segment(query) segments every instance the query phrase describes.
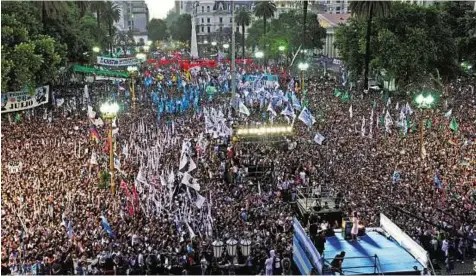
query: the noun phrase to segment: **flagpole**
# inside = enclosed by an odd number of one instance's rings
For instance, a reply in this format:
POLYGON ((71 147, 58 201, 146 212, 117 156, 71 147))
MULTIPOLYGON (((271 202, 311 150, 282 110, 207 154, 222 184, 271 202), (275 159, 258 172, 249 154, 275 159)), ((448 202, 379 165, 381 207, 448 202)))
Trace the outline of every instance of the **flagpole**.
POLYGON ((235 54, 235 11, 234 2, 233 0, 231 1, 232 5, 232 52, 231 68, 232 80, 232 100, 235 96, 236 90, 236 83, 235 85, 236 79, 236 73, 235 54))

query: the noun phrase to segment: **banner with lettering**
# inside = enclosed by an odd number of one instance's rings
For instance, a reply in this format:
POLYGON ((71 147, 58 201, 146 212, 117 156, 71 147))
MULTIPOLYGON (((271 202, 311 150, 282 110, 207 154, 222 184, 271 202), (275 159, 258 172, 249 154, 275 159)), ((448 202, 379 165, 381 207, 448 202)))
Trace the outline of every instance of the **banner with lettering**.
POLYGON ((49 98, 49 86, 43 86, 35 89, 33 93, 28 91, 8 92, 1 94, 1 113, 20 111, 37 107, 48 102, 49 98))
POLYGON ((97 64, 101 65, 112 66, 131 66, 136 65, 141 62, 136 58, 135 57, 127 58, 118 58, 104 57, 98 56, 97 59, 97 64))

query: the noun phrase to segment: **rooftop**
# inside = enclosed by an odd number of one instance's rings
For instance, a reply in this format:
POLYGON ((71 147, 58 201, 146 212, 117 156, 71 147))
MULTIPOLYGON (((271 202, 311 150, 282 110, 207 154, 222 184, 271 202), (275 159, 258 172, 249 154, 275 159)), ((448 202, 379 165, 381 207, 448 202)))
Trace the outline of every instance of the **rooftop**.
POLYGON ((345 24, 347 21, 351 16, 351 14, 339 14, 321 13, 323 14, 318 14, 318 20, 321 26, 325 28, 334 27, 338 26, 340 24, 345 24))

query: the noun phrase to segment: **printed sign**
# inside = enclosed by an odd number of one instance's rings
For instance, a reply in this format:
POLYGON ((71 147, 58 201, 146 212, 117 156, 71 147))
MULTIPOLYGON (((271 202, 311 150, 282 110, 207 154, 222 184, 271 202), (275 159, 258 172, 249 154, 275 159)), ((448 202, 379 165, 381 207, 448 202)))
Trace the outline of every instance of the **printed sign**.
POLYGON ((35 89, 34 94, 26 91, 12 92, 2 93, 1 98, 1 102, 2 106, 1 109, 1 113, 20 111, 37 107, 48 102, 49 94, 49 86, 43 86, 35 89))
POLYGON ((128 58, 116 58, 102 57, 98 56, 97 59, 97 64, 111 66, 128 66, 137 65, 140 61, 134 57, 128 58))

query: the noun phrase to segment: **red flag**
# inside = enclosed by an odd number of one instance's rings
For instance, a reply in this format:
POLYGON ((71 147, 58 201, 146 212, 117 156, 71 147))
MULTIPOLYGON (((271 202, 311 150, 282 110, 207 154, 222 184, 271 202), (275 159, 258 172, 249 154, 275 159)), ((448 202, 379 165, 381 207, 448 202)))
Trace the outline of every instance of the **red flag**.
POLYGON ((120 187, 124 190, 124 194, 125 193, 127 198, 128 198, 132 195, 131 194, 128 188, 127 189, 127 185, 125 181, 123 180, 121 180, 121 182, 120 187))
POLYGON ((139 199, 135 186, 132 186, 132 191, 134 196, 134 200, 138 201, 139 199))

